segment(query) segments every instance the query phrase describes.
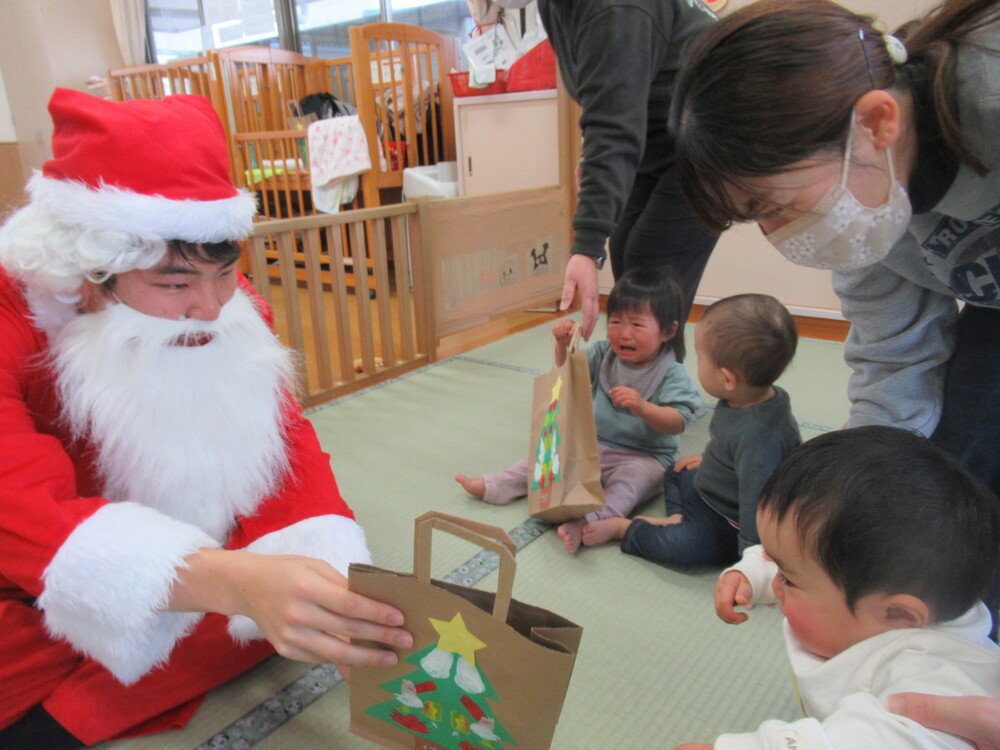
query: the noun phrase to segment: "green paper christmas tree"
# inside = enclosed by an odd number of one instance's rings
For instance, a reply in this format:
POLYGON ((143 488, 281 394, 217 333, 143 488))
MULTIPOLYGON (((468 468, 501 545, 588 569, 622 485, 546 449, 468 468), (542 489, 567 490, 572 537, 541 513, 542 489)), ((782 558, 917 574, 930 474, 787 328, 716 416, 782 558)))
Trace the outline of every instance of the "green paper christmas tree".
POLYGON ((547 507, 553 485, 561 480, 558 447, 561 442, 557 421, 560 409, 560 393, 563 383, 560 375, 552 389, 552 399, 543 420, 538 444, 536 448, 534 468, 530 489, 534 490, 541 489, 542 507, 547 507))
POLYGON ((367 708, 366 713, 382 721, 392 724, 416 736, 415 748, 430 750, 501 750, 516 743, 493 715, 488 701, 501 701, 481 667, 476 664, 475 652, 487 646, 469 632, 460 613, 456 613, 450 622, 428 618, 440 636, 439 641, 411 655, 407 661, 416 665, 418 669, 402 677, 384 683, 379 686, 392 694, 394 698, 367 708))

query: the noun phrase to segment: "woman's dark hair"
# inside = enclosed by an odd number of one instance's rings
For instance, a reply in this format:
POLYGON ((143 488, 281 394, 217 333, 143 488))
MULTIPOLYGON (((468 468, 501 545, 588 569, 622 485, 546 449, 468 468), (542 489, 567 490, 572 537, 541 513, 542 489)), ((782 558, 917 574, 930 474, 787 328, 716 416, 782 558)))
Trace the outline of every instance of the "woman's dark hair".
POLYGON ((888 426, 870 426, 831 432, 808 441, 788 455, 763 488, 758 509, 780 523, 786 519, 793 523, 804 552, 810 554, 844 593, 852 613, 859 599, 871 594, 912 594, 927 603, 936 622, 954 619, 972 607, 985 594, 1000 556, 1000 503, 995 495, 962 467, 955 458, 916 433, 888 426))
POLYGON ((662 267, 657 269, 634 268, 627 271, 616 281, 607 299, 606 312, 608 317, 619 314, 651 312, 663 331, 668 331, 677 323, 677 333, 664 345, 674 352, 677 362, 683 362, 686 351, 684 340, 684 322, 682 318, 684 306, 684 295, 678 283, 668 269, 662 267))
POLYGON ((797 162, 820 155, 842 153, 856 100, 872 89, 910 88, 914 79, 930 80, 933 109, 947 146, 965 163, 982 174, 984 167, 962 132, 959 121, 954 71, 956 47, 965 35, 1000 15, 998 0, 948 0, 926 18, 906 24, 898 33, 905 38, 909 59, 902 67, 893 63, 871 16, 855 13, 829 0, 759 0, 729 15, 694 39, 686 50, 676 85, 670 120, 676 138, 679 174, 683 188, 697 215, 710 228, 719 232, 733 223, 752 219, 758 199, 748 181, 780 173, 797 162), (751 205, 736 205, 729 192, 732 188, 749 197, 751 205))

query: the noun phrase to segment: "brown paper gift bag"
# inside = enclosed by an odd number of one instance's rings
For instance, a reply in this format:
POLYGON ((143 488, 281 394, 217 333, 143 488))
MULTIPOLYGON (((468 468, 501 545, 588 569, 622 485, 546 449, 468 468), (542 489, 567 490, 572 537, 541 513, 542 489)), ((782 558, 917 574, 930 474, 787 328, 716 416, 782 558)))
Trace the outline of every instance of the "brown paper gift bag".
POLYGON ((431 511, 416 519, 413 574, 399 573, 361 564, 350 565, 349 589, 392 605, 404 612, 405 626, 414 636, 413 648, 399 653, 400 663, 390 668, 353 667, 350 686, 351 732, 389 748, 400 750, 546 750, 550 745, 568 686, 583 628, 549 611, 511 599, 516 564, 514 543, 501 528, 431 511), (436 527, 500 554, 500 570, 496 594, 430 579, 431 536, 436 527))
POLYGON ((598 450, 587 352, 580 348, 580 331, 578 327, 569 346, 566 362, 534 380, 528 486, 529 512, 531 516, 550 523, 559 523, 601 509, 605 504, 598 450))

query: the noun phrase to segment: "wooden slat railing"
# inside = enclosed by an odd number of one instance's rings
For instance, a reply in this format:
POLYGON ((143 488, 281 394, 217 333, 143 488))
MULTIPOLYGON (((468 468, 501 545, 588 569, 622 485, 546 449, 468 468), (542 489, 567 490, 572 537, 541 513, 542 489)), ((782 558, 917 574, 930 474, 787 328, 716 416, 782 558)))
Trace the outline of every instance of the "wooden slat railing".
POLYGON ((409 244, 407 223, 418 211, 416 204, 406 203, 375 208, 258 223, 248 244, 249 268, 254 286, 275 311, 275 327, 282 340, 299 354, 301 400, 304 406, 313 406, 399 375, 433 361, 436 344, 432 328, 423 318, 431 309, 419 243, 409 244), (370 273, 353 273, 354 269, 369 268, 370 273))

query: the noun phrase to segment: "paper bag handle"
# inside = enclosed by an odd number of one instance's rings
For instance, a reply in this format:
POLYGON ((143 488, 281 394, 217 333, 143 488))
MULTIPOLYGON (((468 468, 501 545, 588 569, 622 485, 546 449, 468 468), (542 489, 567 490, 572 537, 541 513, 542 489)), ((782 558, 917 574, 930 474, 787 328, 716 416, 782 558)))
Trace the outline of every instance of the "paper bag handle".
MULTIPOLYGON (((573 334, 567 348, 566 354, 567 358, 578 350, 580 346, 582 337, 582 327, 574 324, 573 334)), ((558 366, 557 353, 558 355, 558 343, 553 339, 553 365, 554 367, 558 366)))
POLYGON ((419 581, 430 584, 430 572, 432 531, 436 528, 466 540, 498 554, 500 559, 499 577, 493 612, 494 619, 506 623, 511 601, 514 576, 516 571, 515 543, 502 528, 434 511, 428 511, 416 519, 414 545, 414 574, 419 581))
POLYGON ((295 99, 287 100, 287 106, 289 113, 292 117, 301 117, 305 116, 303 111, 299 103, 295 99))

